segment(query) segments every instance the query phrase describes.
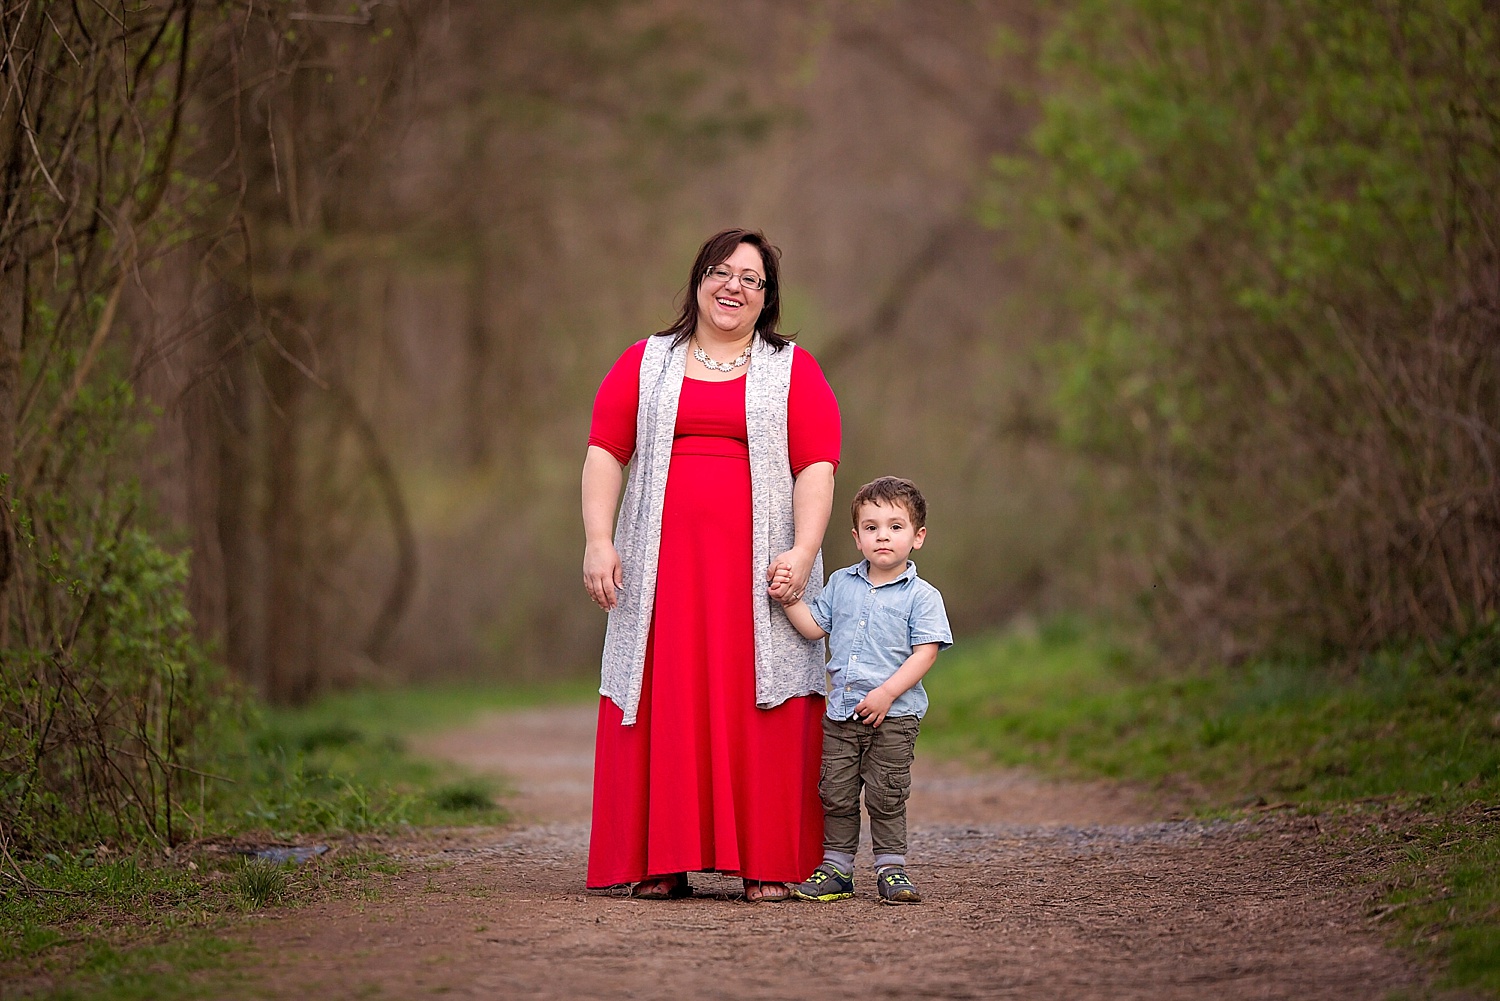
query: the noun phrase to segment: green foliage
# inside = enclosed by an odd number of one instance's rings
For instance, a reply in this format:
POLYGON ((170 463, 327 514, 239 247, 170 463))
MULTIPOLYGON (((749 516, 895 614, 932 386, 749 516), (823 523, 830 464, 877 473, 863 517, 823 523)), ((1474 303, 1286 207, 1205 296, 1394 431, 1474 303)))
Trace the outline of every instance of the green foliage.
POLYGON ((400 740, 407 735, 462 725, 481 713, 561 702, 583 702, 598 698, 596 679, 527 684, 471 682, 384 687, 371 686, 328 694, 308 705, 294 709, 270 709, 268 717, 274 724, 295 732, 297 741, 315 744, 335 744, 363 738, 367 733, 382 733, 387 740, 400 740))
POLYGON ((1500 791, 1500 729, 1490 715, 1500 695, 1500 671, 1436 670, 1427 656, 1398 651, 1372 655, 1350 679, 1297 662, 1255 662, 1235 671, 1219 668, 1183 676, 1146 674, 1134 668, 1130 657, 1090 639, 1046 637, 1033 640, 1005 636, 974 652, 955 655, 935 682, 943 694, 929 730, 997 754, 1010 763, 1072 764, 1105 774, 1152 781, 1183 775, 1218 795, 1231 790, 1251 801, 1337 802, 1392 795, 1464 797, 1483 787, 1500 791))
POLYGON ((0 906, 4 936, 0 938, 0 962, 6 963, 42 953, 67 938, 61 928, 94 915, 154 911, 190 906, 201 898, 203 890, 178 868, 143 863, 140 858, 85 848, 77 852, 52 853, 21 864, 19 872, 40 889, 33 893, 6 893, 0 906))
POLYGON ((1375 914, 1389 917, 1401 941, 1442 952, 1452 984, 1500 989, 1500 815, 1493 807, 1500 797, 1500 660, 1495 656, 1496 622, 1438 648, 1388 649, 1368 657, 1349 675, 1311 669, 1305 663, 1257 661, 1236 670, 1217 668, 1183 676, 1143 667, 1144 660, 1065 623, 1034 636, 1004 635, 953 652, 926 682, 934 700, 922 737, 951 753, 979 753, 1003 763, 1035 766, 1063 774, 1120 778, 1153 786, 1210 813, 1233 813, 1237 807, 1285 804, 1326 817, 1385 850, 1384 899, 1375 914))
POLYGON ((1471 0, 1421 0, 1415 3, 1186 4, 1169 0, 1079 0, 1048 41, 1042 122, 1034 133, 1035 157, 997 163, 994 222, 1023 229, 1037 225, 1074 253, 1081 335, 1054 358, 1062 436, 1111 468, 1102 511, 1135 560, 1164 636, 1214 658, 1256 652, 1372 648, 1395 637, 1461 632, 1495 611, 1500 600, 1494 478, 1500 451, 1500 362, 1491 248, 1500 232, 1500 131, 1500 13, 1471 0))
POLYGON ((287 871, 285 865, 258 859, 247 859, 234 874, 233 890, 248 909, 257 909, 279 902, 285 894, 287 886, 287 871))
POLYGON ((507 815, 495 803, 501 789, 496 781, 414 758, 406 749, 405 735, 452 723, 478 711, 583 695, 582 686, 548 686, 517 690, 456 688, 371 690, 328 697, 302 709, 264 709, 248 701, 214 719, 215 740, 205 742, 204 770, 193 776, 179 810, 183 832, 210 843, 181 845, 169 855, 141 850, 129 855, 105 846, 24 855, 13 873, 29 883, 29 892, 10 879, 0 884, 0 981, 14 984, 34 975, 60 979, 67 985, 52 996, 120 998, 199 996, 238 977, 223 927, 241 913, 294 905, 330 894, 375 894, 373 880, 403 871, 390 857, 341 837, 363 833, 401 831, 417 824, 458 825, 501 823, 507 815), (306 842, 310 836, 327 837, 335 850, 298 867, 211 850, 223 837, 239 843, 257 836, 306 842))
POLYGON ((131 346, 123 343, 120 301, 139 261, 184 237, 179 217, 162 210, 172 189, 191 5, 173 1, 115 12, 95 7, 29 6, 7 21, 6 47, 47 81, 45 86, 11 87, 5 141, 12 142, 0 236, 0 554, 0 846, 32 853, 91 843, 172 842, 179 832, 177 786, 198 761, 200 731, 219 705, 217 678, 195 638, 185 599, 187 556, 167 549, 133 475, 145 453, 151 415, 133 388, 131 346))
POLYGON ((246 913, 274 906, 289 907, 334 895, 372 895, 383 879, 401 868, 372 850, 340 847, 333 855, 293 868, 214 853, 127 856, 90 849, 57 853, 21 864, 20 871, 36 890, 0 894, 0 979, 19 996, 101 999, 139 999, 244 996, 243 945, 228 934, 246 913))
POLYGON ((234 942, 202 933, 190 933, 161 942, 133 945, 126 950, 102 943, 90 946, 74 983, 43 995, 50 1001, 188 1001, 208 996, 232 997, 243 978, 229 971, 237 952, 234 942))
POLYGON ((495 784, 410 755, 401 736, 371 720, 344 717, 329 723, 326 709, 316 704, 307 710, 247 711, 235 737, 220 743, 215 768, 230 781, 202 780, 196 800, 185 805, 185 818, 195 836, 223 835, 248 830, 265 830, 277 838, 305 834, 352 834, 403 829, 412 825, 498 823, 505 815, 495 804, 495 784))
POLYGON ((471 778, 463 781, 449 783, 433 790, 429 795, 431 802, 437 809, 455 813, 492 810, 494 806, 494 791, 489 784, 471 778))
POLYGON ((195 873, 179 866, 93 849, 54 853, 20 865, 20 871, 38 890, 0 894, 0 976, 23 996, 25 982, 34 976, 45 982, 63 956, 74 986, 47 991, 46 997, 143 998, 188 996, 191 974, 222 967, 231 946, 196 930, 232 902, 215 888, 217 872, 195 873), (119 931, 142 924, 152 939, 170 933, 170 941, 122 942, 119 931))
POLYGON ((394 688, 368 688, 328 695, 302 708, 279 708, 243 703, 232 713, 224 712, 214 727, 218 735, 207 751, 206 775, 195 776, 179 809, 184 832, 195 839, 261 829, 281 838, 309 834, 352 834, 403 829, 412 825, 499 823, 507 816, 495 803, 501 789, 497 781, 416 757, 409 751, 407 737, 437 728, 457 725, 481 712, 589 697, 597 691, 592 683, 572 682, 529 686, 442 685, 394 688))
POLYGON ((0 789, 0 822, 18 847, 37 848, 104 840, 129 842, 146 836, 170 843, 179 827, 173 791, 198 759, 197 734, 217 706, 216 674, 197 643, 185 603, 186 555, 165 552, 146 531, 133 525, 141 501, 134 485, 105 483, 89 498, 50 489, 11 500, 20 557, 17 577, 28 585, 27 604, 14 603, 0 682, 0 769, 7 777, 0 789))

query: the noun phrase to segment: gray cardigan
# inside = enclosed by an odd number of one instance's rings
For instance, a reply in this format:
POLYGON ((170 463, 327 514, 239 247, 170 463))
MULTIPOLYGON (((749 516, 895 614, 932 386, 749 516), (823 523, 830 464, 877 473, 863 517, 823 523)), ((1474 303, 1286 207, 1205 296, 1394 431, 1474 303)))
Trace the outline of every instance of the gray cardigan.
MULTIPOLYGON (((745 383, 753 520, 752 560, 744 570, 753 605, 757 707, 769 709, 793 697, 825 691, 825 663, 821 642, 804 640, 767 593, 766 571, 772 557, 790 549, 794 542, 793 481, 788 450, 787 409, 794 345, 776 351, 756 335, 745 383)), ((622 562, 625 585, 616 608, 610 612, 603 655, 600 692, 621 708, 624 726, 635 724, 644 675, 646 646, 654 609, 663 504, 688 349, 685 342, 673 349, 669 335, 648 338, 640 369, 636 448, 618 517, 615 544, 622 562)), ((818 552, 804 595, 809 602, 822 590, 822 554, 818 552)))

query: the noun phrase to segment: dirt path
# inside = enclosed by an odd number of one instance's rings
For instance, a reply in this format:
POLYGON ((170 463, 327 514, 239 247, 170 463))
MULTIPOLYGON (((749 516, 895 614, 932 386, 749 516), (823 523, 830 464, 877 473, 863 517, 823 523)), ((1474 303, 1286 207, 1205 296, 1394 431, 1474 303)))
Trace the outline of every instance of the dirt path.
POLYGON ((1369 892, 1321 841, 1313 820, 1281 816, 1231 824, 1163 819, 1116 786, 1042 782, 1013 771, 975 771, 922 759, 914 780, 912 870, 929 898, 924 905, 898 908, 877 906, 867 877, 854 901, 828 905, 738 902, 739 880, 694 874, 694 898, 662 903, 584 890, 593 714, 571 706, 498 715, 424 743, 423 751, 512 777, 517 824, 395 846, 414 863, 370 901, 321 904, 284 913, 249 932, 268 997, 309 998, 454 996, 484 998, 785 998, 789 997, 1088 998, 1375 998, 1425 981, 1423 972, 1383 947, 1367 913, 1369 892))

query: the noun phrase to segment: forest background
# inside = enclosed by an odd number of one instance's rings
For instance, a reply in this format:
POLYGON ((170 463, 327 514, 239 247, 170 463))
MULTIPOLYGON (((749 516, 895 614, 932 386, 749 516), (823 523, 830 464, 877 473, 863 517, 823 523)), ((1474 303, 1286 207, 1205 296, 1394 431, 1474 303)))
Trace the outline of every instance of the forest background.
POLYGON ((1285 3, 1076 0, 1053 10, 1000 0, 945 4, 748 0, 729 9, 659 0, 62 3, 3 0, 0 239, 0 657, 0 846, 19 855, 102 839, 180 839, 183 785, 199 786, 248 705, 299 702, 332 688, 401 681, 587 678, 594 670, 604 624, 579 587, 578 475, 594 388, 624 347, 668 323, 697 243, 723 225, 760 227, 785 250, 784 326, 820 359, 844 409, 845 446, 828 552, 843 552, 839 514, 856 484, 884 472, 915 478, 934 510, 922 563, 962 635, 1076 611, 1125 623, 1160 670, 1275 659, 1335 676, 1377 649, 1420 649, 1437 671, 1495 675, 1500 532, 1500 11, 1481 0, 1285 3))

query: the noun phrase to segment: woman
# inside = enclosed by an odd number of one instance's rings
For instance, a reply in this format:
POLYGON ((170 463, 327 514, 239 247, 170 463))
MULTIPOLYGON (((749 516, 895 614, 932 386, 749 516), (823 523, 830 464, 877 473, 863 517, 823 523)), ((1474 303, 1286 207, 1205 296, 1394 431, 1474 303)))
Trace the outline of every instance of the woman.
POLYGON ((749 901, 786 899, 786 882, 799 880, 821 860, 822 813, 817 791, 825 678, 821 647, 797 635, 774 599, 787 591, 814 596, 822 585, 820 546, 831 508, 841 429, 836 401, 814 359, 775 331, 779 316, 778 250, 760 233, 732 228, 710 238, 696 256, 681 313, 671 327, 629 348, 605 377, 596 399, 582 486, 586 547, 583 570, 586 590, 608 616, 596 748, 593 820, 587 882, 593 888, 634 882, 633 895, 657 900, 688 895, 688 871, 739 873, 749 901), (611 528, 627 462, 633 461, 613 542, 611 528), (789 565, 791 578, 767 594, 771 569, 789 565))

